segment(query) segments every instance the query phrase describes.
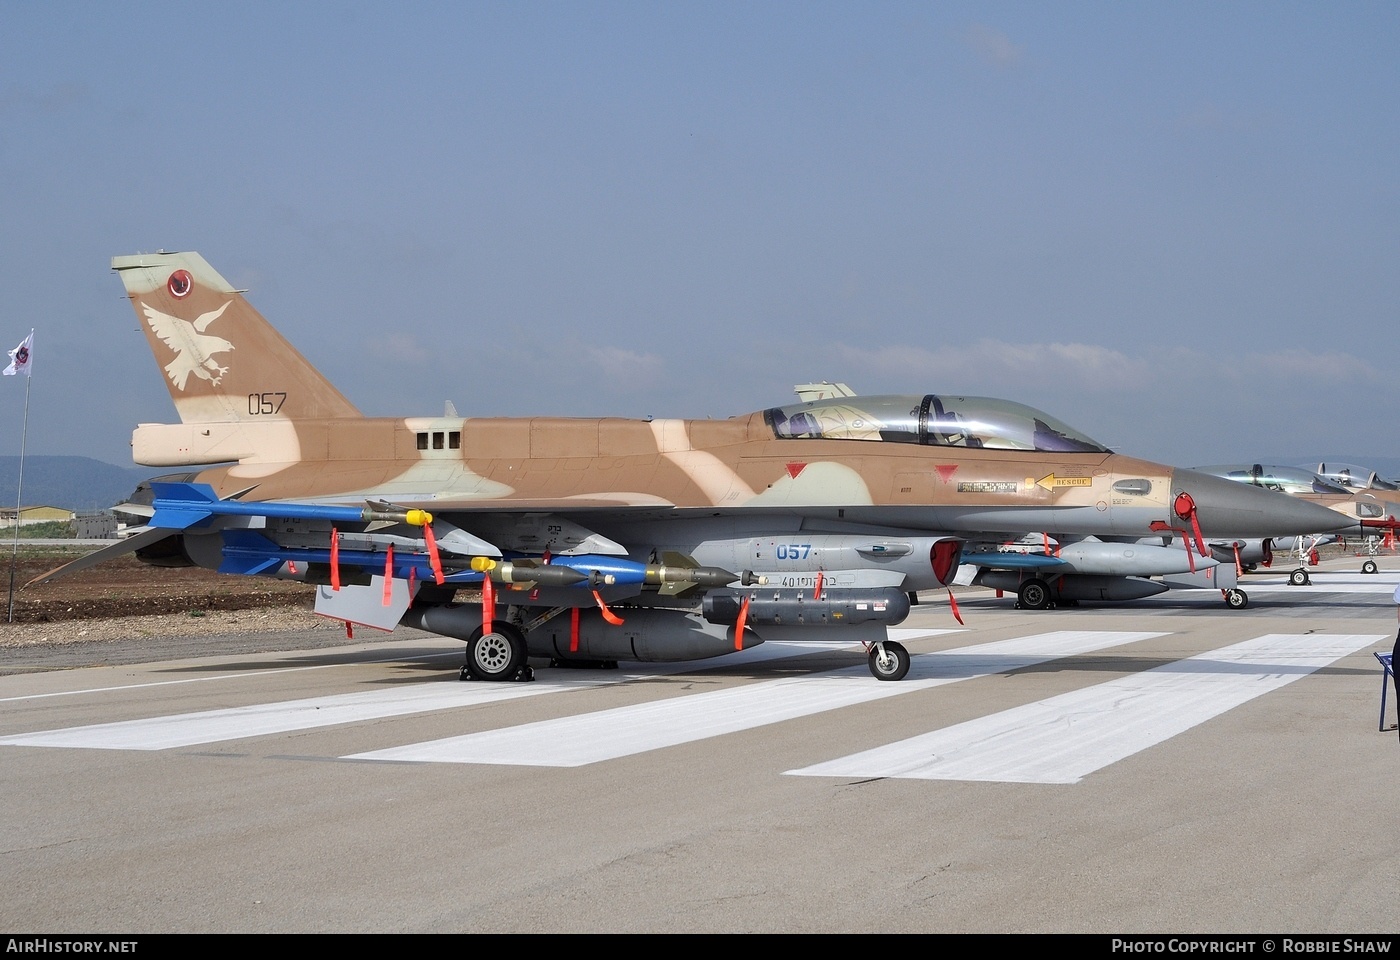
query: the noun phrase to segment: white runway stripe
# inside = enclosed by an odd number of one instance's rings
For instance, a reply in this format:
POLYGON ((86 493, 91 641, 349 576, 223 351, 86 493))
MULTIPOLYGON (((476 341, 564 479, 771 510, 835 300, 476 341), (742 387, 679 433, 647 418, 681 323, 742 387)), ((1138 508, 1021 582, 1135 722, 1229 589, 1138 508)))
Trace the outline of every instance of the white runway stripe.
POLYGON ((568 767, 580 766, 758 727, 860 703, 910 693, 977 676, 1013 670, 1054 659, 1156 637, 1160 633, 1064 631, 915 656, 908 677, 899 683, 875 680, 864 666, 847 668, 818 676, 765 682, 717 692, 683 696, 655 702, 359 754, 346 759, 451 763, 479 763, 568 767))
POLYGON ((585 683, 556 684, 552 683, 492 684, 444 681, 384 690, 248 706, 0 737, 0 745, 85 748, 119 750, 161 750, 452 708, 581 688, 585 683))
POLYGON ((1287 582, 1251 584, 1242 583, 1241 587, 1251 596, 1267 594, 1289 595, 1305 599, 1311 594, 1335 593, 1382 596, 1388 598, 1392 595, 1396 585, 1392 583, 1377 582, 1374 578, 1364 582, 1356 582, 1324 579, 1314 576, 1310 585, 1299 587, 1290 586, 1287 582))
MULTIPOLYGON (((553 673, 568 679, 545 682, 500 684, 445 681, 419 684, 391 689, 230 708, 0 737, 0 745, 132 750, 162 750, 501 701, 696 669, 711 662, 653 665, 644 675, 616 672, 553 673)), ((833 643, 787 642, 761 645, 723 659, 725 663, 743 664, 833 650, 833 643)), ((916 631, 920 635, 932 635, 943 631, 916 631)))
POLYGON ((1381 635, 1310 635, 1269 635, 1133 675, 836 760, 793 771, 791 775, 866 778, 876 777, 954 780, 1074 784, 1088 774, 1166 740, 1254 698, 1284 686, 1366 646, 1390 639, 1381 635))
POLYGON ((208 676, 118 684, 108 686, 56 691, 0 698, 0 704, 14 702, 111 693, 170 686, 247 680, 272 675, 285 675, 299 672, 329 670, 348 666, 391 662, 408 663, 427 660, 446 659, 454 656, 460 658, 463 654, 444 652, 412 657, 398 656, 385 656, 367 659, 348 660, 338 663, 323 663, 311 665, 291 665, 264 670, 208 676))
MULTIPOLYGON (((1288 576, 1297 565, 1280 567, 1276 561, 1275 567, 1280 573, 1263 575, 1255 574, 1240 578, 1238 586, 1252 595, 1256 592, 1269 593, 1289 593, 1304 597, 1310 592, 1325 592, 1371 594, 1390 596, 1400 581, 1400 573, 1393 571, 1383 571, 1370 575, 1345 570, 1321 571, 1313 569, 1309 571, 1311 583, 1306 586, 1292 586, 1288 581, 1288 576)), ((1359 557, 1356 561, 1358 568, 1362 561, 1359 557)))

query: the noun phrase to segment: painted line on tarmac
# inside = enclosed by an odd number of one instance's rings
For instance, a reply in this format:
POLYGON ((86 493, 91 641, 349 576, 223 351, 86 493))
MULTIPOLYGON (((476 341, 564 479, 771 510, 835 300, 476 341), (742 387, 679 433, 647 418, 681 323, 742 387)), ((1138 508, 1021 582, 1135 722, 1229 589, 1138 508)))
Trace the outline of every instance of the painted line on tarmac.
POLYGON ((438 681, 393 689, 328 696, 54 730, 0 737, 0 745, 154 751, 434 711, 583 688, 588 683, 554 684, 487 684, 438 681))
MULTIPOLYGON (((646 672, 573 673, 566 680, 528 683, 460 683, 454 680, 423 683, 393 689, 334 695, 44 731, 0 737, 0 745, 155 751, 464 707, 623 682, 696 669, 695 661, 676 664, 659 664, 646 672)), ((731 656, 725 662, 746 663, 827 652, 838 646, 829 642, 781 642, 761 645, 731 656)), ((913 631, 919 635, 933 635, 939 630, 913 631)))
POLYGON ((1383 635, 1270 634, 1139 673, 824 763, 787 772, 792 775, 852 778, 881 778, 1071 784, 1100 769, 1156 745, 1255 698, 1285 686, 1367 646, 1390 638, 1383 635))
POLYGON ((1057 659, 1162 636, 1159 632, 1060 631, 913 656, 906 680, 885 683, 872 677, 865 666, 845 668, 815 676, 762 682, 732 689, 673 697, 669 699, 348 756, 344 759, 404 762, 497 764, 560 767, 576 767, 755 728, 865 702, 917 692, 948 683, 1010 671, 1057 659))
POLYGON ((1400 579, 1360 575, 1312 574, 1309 585, 1293 586, 1284 578, 1273 578, 1258 581, 1240 580, 1239 587, 1249 593, 1273 593, 1288 594, 1305 598, 1311 593, 1342 593, 1382 595, 1388 597, 1392 595, 1400 579))
POLYGON ((462 656, 461 650, 410 657, 400 656, 381 657, 363 660, 349 660, 333 663, 309 665, 297 665, 250 672, 134 683, 0 698, 0 703, 5 703, 89 694, 97 694, 193 683, 203 683, 253 678, 270 675, 282 675, 290 673, 397 661, 407 663, 418 661, 462 656))

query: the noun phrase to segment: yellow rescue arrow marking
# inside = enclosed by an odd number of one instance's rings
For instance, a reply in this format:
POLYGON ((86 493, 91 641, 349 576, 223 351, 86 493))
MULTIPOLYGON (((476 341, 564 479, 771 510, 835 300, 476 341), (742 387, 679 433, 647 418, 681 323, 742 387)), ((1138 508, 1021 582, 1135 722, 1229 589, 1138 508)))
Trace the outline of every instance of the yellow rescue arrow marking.
POLYGON ((1053 473, 1036 481, 1036 485, 1048 490, 1058 487, 1088 487, 1092 485, 1092 477, 1085 476, 1077 477, 1056 477, 1053 473))

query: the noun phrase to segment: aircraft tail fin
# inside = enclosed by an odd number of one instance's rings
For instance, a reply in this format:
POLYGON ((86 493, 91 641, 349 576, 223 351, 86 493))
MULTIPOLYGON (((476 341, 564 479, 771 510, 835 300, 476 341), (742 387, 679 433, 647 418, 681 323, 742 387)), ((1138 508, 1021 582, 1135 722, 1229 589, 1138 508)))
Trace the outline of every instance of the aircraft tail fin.
POLYGON ((360 417, 359 411, 225 280, 197 253, 185 252, 115 257, 111 266, 119 274, 183 423, 266 423, 274 421, 360 417))

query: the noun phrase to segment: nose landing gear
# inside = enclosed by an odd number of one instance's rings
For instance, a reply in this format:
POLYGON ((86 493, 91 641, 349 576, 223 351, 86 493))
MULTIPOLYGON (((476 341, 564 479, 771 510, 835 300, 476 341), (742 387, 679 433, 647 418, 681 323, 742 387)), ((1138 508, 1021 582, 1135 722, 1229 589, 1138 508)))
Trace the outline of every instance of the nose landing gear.
POLYGON ((871 672, 877 679, 889 681, 901 680, 907 674, 911 662, 909 654, 904 646, 894 641, 884 640, 875 643, 869 651, 869 667, 871 672))

